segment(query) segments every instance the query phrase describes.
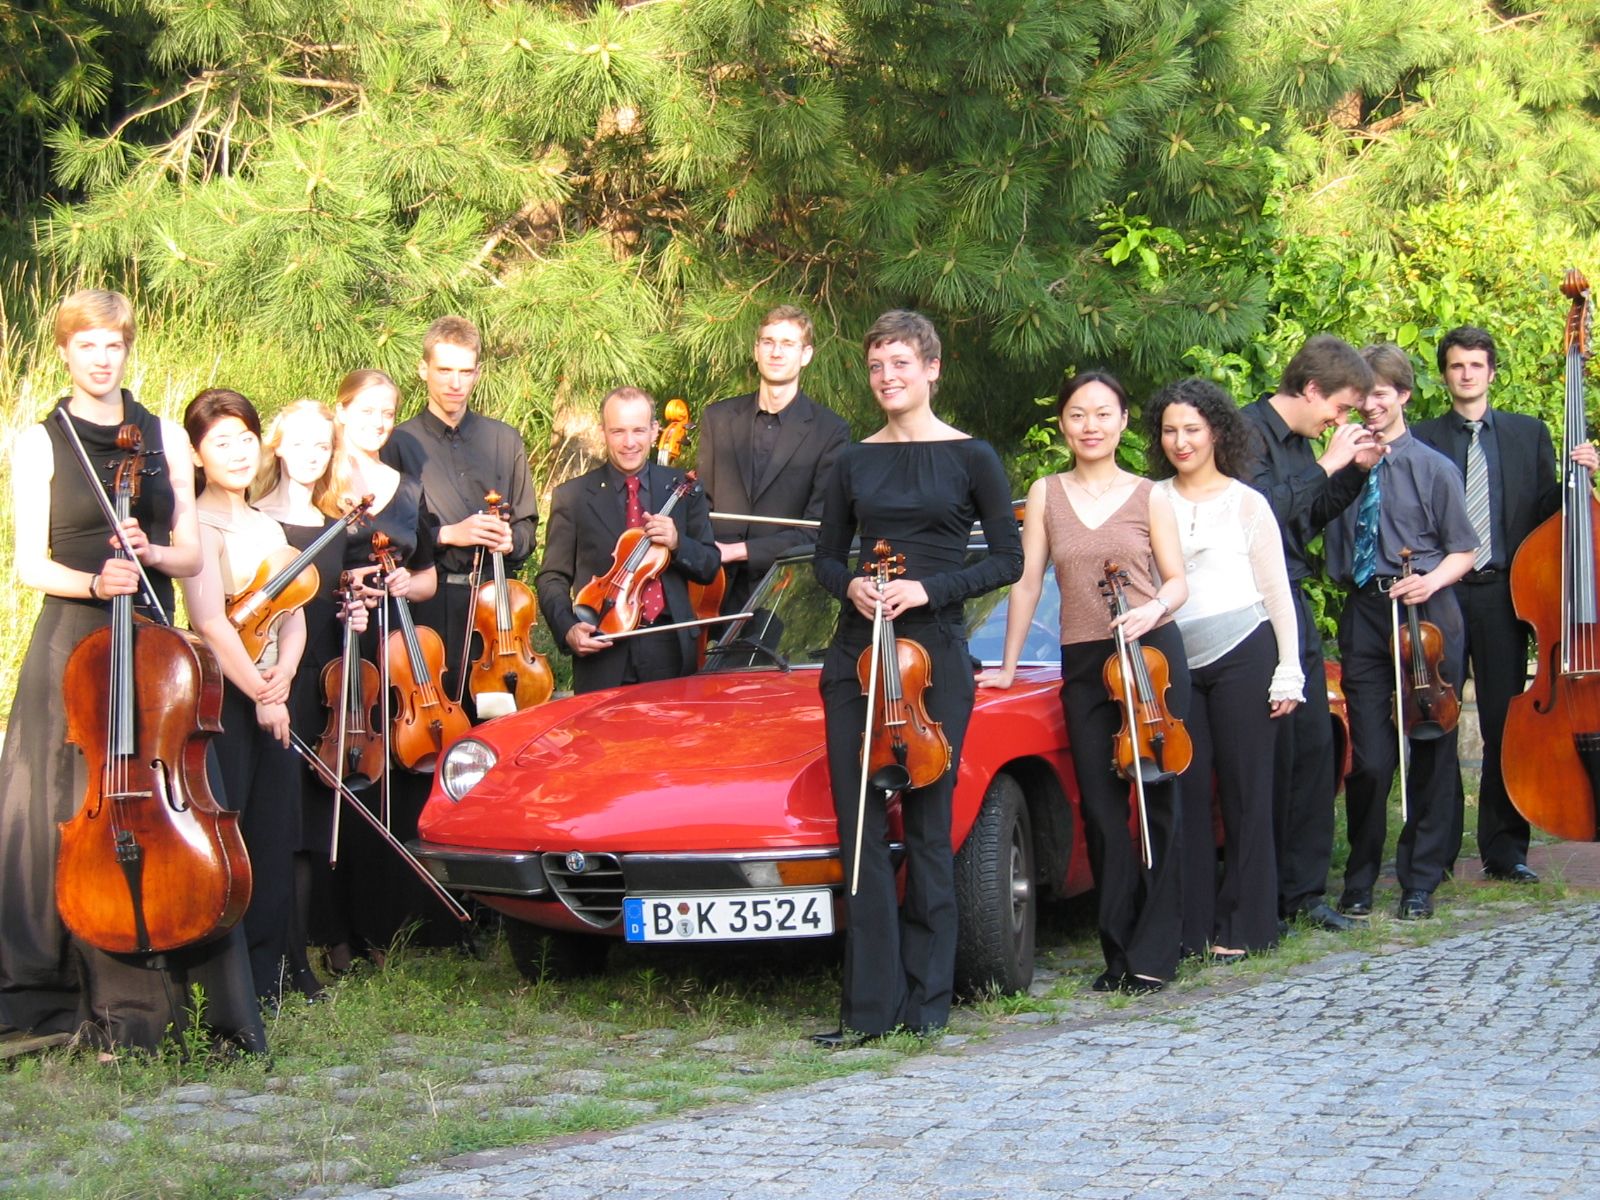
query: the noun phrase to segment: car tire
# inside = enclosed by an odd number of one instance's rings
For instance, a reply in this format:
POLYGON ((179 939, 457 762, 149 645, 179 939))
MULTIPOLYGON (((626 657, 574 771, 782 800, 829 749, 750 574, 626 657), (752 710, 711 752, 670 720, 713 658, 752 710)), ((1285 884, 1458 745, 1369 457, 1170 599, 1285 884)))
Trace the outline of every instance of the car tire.
POLYGON ((1008 994, 1027 990, 1033 979, 1037 914, 1037 900, 1031 821, 1022 788, 1011 776, 1000 774, 991 782, 976 820, 955 859, 955 882, 958 905, 958 937, 955 978, 958 992, 967 996, 992 991, 1008 994))
POLYGON ((533 982, 540 982, 587 977, 603 973, 610 941, 602 936, 550 930, 527 922, 507 917, 503 922, 508 945, 514 964, 523 977, 533 982))

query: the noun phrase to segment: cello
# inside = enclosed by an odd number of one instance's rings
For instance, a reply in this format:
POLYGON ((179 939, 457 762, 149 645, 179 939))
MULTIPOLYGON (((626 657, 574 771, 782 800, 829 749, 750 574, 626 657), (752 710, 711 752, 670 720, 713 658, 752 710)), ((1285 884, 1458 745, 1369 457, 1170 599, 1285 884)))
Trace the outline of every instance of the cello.
POLYGON ((1580 272, 1568 269, 1561 289, 1571 302, 1564 334, 1566 362, 1563 451, 1564 481, 1561 510, 1528 535, 1514 558, 1509 581, 1516 615, 1533 628, 1538 648, 1537 670, 1527 691, 1511 700, 1504 730, 1502 764, 1505 787, 1514 807, 1533 825, 1567 840, 1600 840, 1595 801, 1600 784, 1600 577, 1595 569, 1600 548, 1600 504, 1593 495, 1590 470, 1572 461, 1572 451, 1587 439, 1583 373, 1590 346, 1591 304, 1589 284, 1580 272))
MULTIPOLYGON (((471 730, 467 714, 446 696, 440 682, 445 660, 444 646, 435 630, 415 625, 409 605, 403 597, 392 597, 401 628, 389 634, 384 650, 390 685, 399 695, 399 703, 390 723, 391 753, 402 768, 424 773, 431 770, 446 747, 471 730)), ((372 534, 373 557, 386 577, 398 567, 388 536, 380 530, 372 534)))
MULTIPOLYGON (((496 550, 491 553, 493 579, 475 590, 472 626, 482 641, 483 652, 467 669, 470 691, 481 718, 489 715, 495 697, 510 696, 512 712, 546 702, 554 691, 554 679, 546 657, 532 648, 532 628, 537 625, 538 607, 531 591, 522 581, 507 577, 503 552, 496 550)), ((490 491, 485 496, 487 511, 506 518, 509 511, 498 492, 490 491)))
MULTIPOLYGON (((204 942, 227 931, 241 918, 250 900, 253 874, 235 813, 222 809, 210 792, 206 768, 207 740, 221 728, 222 673, 214 655, 196 634, 135 618, 131 595, 112 597, 110 625, 88 634, 71 653, 63 680, 69 741, 81 748, 89 767, 85 802, 71 820, 61 823, 55 889, 61 921, 79 939, 108 953, 160 953, 204 942)), ((119 431, 118 446, 127 452, 116 470, 114 520, 127 519, 144 469, 140 430, 130 424, 119 431)), ((90 470, 89 483, 98 495, 102 486, 90 470)))
MULTIPOLYGON (((694 429, 687 402, 675 396, 666 403, 664 411, 666 422, 658 440, 657 464, 670 467, 675 465, 681 454, 689 432, 694 429)), ((719 616, 726 595, 727 579, 725 568, 720 566, 714 578, 708 585, 691 580, 686 583, 694 618, 709 619, 719 616)), ((697 639, 699 664, 704 665, 707 649, 708 633, 703 629, 697 639)))

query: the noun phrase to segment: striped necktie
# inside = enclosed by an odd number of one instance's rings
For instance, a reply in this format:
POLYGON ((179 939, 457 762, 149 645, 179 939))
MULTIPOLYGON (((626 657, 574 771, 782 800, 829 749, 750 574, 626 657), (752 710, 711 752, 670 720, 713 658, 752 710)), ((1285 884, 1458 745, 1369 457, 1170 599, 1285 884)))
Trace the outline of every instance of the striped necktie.
POLYGON ((1466 455, 1465 486, 1467 509, 1470 522, 1478 536, 1479 544, 1475 552, 1474 569, 1482 570, 1488 563, 1492 554, 1491 531, 1491 516, 1486 458, 1480 440, 1482 420, 1468 420, 1463 423, 1471 436, 1466 455))

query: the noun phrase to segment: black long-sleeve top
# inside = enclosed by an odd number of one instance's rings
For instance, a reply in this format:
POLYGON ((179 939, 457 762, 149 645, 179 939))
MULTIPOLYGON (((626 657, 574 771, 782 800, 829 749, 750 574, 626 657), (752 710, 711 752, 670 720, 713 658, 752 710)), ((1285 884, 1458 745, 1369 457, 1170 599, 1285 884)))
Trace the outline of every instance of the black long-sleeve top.
MULTIPOLYGON (((925 442, 857 442, 843 448, 827 490, 814 560, 815 575, 823 587, 842 602, 854 574, 849 563, 850 544, 859 529, 862 557, 871 561, 875 541, 882 538, 905 557, 904 579, 920 581, 930 598, 926 613, 960 626, 963 601, 1015 581, 1022 572, 1021 542, 1009 495, 1009 484, 999 457, 989 444, 976 438, 925 442), (973 522, 981 522, 989 553, 969 565, 966 560, 973 522)), ((850 604, 844 603, 840 636, 870 631, 870 625, 850 604)), ((921 615, 914 609, 901 619, 914 621, 921 615)))
POLYGON ((1306 545, 1355 500, 1365 484, 1366 472, 1352 463, 1329 476, 1319 465, 1309 439, 1290 430, 1268 399, 1261 399, 1240 410, 1255 435, 1245 481, 1267 499, 1282 532, 1289 578, 1292 584, 1315 573, 1306 545))

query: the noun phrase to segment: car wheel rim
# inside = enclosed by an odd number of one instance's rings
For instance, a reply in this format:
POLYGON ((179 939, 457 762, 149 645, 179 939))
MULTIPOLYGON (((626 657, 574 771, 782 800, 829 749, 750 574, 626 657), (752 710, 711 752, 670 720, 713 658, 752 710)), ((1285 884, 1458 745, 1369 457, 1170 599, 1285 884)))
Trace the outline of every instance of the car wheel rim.
POLYGON ((1027 867, 1027 855, 1020 825, 1013 828, 1010 858, 1010 888, 1012 908, 1012 925, 1014 934, 1021 935, 1025 928, 1031 901, 1031 881, 1027 867))

